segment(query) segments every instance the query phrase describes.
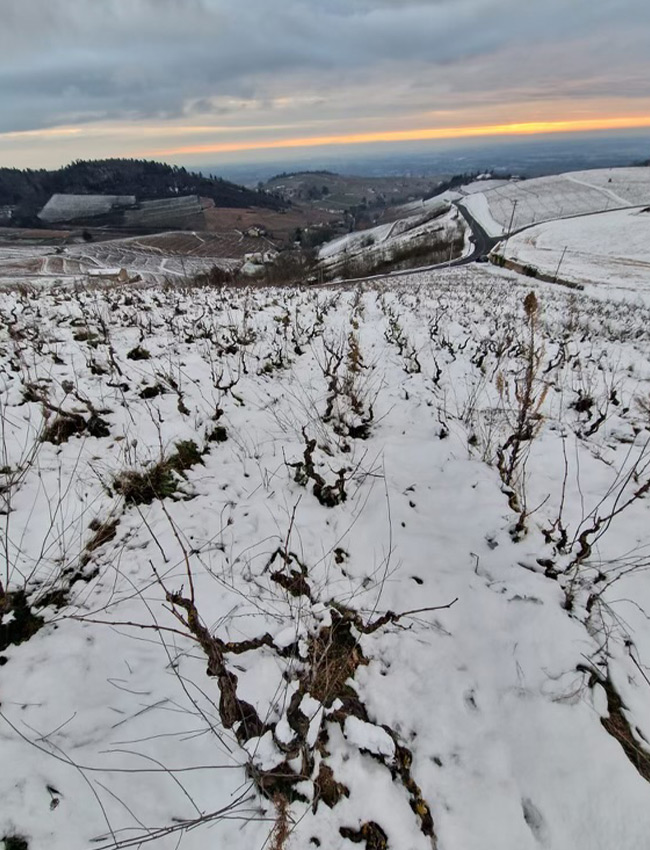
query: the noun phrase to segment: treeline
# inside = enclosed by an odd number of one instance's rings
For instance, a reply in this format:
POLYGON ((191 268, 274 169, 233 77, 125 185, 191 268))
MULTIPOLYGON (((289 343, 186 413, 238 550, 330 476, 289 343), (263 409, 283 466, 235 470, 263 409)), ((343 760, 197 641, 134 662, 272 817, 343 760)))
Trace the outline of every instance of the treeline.
POLYGON ((303 170, 305 171, 287 172, 286 171, 275 175, 268 179, 267 183, 269 184, 276 180, 296 177, 309 176, 320 176, 339 177, 340 175, 334 172, 326 170, 303 170))
POLYGON ((212 199, 219 207, 257 207, 280 209, 287 205, 285 201, 268 193, 244 188, 220 178, 207 177, 184 168, 146 160, 122 159, 108 159, 91 161, 78 160, 58 170, 44 170, 0 168, 0 205, 15 205, 14 219, 15 223, 35 223, 36 215, 53 194, 90 194, 135 195, 138 200, 152 200, 184 195, 198 195, 212 199))

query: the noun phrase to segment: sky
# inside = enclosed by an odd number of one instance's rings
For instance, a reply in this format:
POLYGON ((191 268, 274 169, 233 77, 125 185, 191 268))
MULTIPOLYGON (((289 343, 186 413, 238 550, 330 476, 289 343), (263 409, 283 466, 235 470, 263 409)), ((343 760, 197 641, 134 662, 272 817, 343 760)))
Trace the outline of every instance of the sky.
POLYGON ((57 167, 74 159, 119 156, 145 157, 186 164, 259 161, 273 156, 392 142, 478 138, 505 139, 528 134, 650 127, 650 3, 646 0, 0 0, 0 166, 57 167))

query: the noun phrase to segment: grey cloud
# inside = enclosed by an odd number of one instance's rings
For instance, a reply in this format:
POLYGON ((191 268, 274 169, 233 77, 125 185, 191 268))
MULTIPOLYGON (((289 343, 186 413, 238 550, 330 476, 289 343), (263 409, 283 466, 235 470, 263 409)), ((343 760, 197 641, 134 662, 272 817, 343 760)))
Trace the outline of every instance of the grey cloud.
MULTIPOLYGON (((625 63, 641 62, 639 36, 650 23, 650 9, 644 0, 418 0, 221 0, 2 0, 0 38, 0 132, 55 125, 74 115, 76 120, 182 115, 191 101, 199 105, 196 113, 205 114, 215 99, 227 97, 273 100, 282 85, 286 94, 308 85, 311 91, 324 95, 333 85, 364 84, 370 89, 389 85, 394 78, 405 80, 430 79, 433 71, 459 77, 455 86, 462 89, 466 62, 476 57, 494 57, 516 44, 541 47, 620 33, 619 46, 604 52, 620 71, 611 86, 625 84, 625 63)), ((496 61, 492 84, 509 86, 508 69, 496 61)), ((544 85, 549 75, 542 66, 530 71, 530 86, 544 85)), ((596 66, 598 58, 586 55, 580 63, 566 56, 566 66, 596 66)))

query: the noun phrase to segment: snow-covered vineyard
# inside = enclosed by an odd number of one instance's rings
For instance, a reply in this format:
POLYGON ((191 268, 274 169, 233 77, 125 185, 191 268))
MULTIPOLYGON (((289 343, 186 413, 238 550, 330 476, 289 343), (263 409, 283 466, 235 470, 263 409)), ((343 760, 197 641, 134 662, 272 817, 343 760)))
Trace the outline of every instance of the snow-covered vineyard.
POLYGON ((126 238, 97 243, 66 246, 64 250, 32 245, 0 246, 0 286, 6 286, 19 281, 29 285, 81 285, 90 277, 107 278, 124 268, 131 279, 153 284, 179 280, 184 281, 187 277, 208 272, 215 267, 229 268, 237 264, 244 251, 260 247, 258 242, 242 236, 170 232, 158 235, 126 238))
POLYGON ((530 282, 506 273, 469 268, 403 278, 398 286, 311 289, 101 288, 4 291, 0 305, 0 393, 3 456, 0 460, 0 836, 12 850, 68 850, 123 847, 350 848, 355 842, 371 850, 646 850, 650 833, 650 310, 530 282))
POLYGON ((467 207, 490 235, 497 236, 542 222, 624 208, 646 206, 650 198, 650 167, 642 166, 626 168, 596 169, 510 182, 488 181, 481 185, 481 181, 461 188, 460 192, 467 207))
POLYGON ((508 259, 534 268, 551 276, 560 271, 561 278, 579 284, 593 294, 604 293, 605 297, 628 298, 636 302, 641 300, 650 305, 650 208, 596 214, 563 221, 553 221, 526 230, 512 237, 503 245, 508 259))

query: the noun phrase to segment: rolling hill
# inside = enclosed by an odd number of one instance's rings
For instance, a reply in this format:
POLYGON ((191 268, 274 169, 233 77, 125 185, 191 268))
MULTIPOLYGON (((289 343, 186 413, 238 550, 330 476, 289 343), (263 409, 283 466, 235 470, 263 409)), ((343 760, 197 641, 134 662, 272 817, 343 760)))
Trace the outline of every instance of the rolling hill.
POLYGON ((277 210, 286 207, 288 203, 266 192, 248 189, 215 177, 207 177, 188 171, 184 168, 151 161, 126 159, 109 159, 92 161, 77 161, 59 170, 25 170, 0 168, 0 205, 14 206, 13 221, 17 224, 37 224, 36 215, 54 194, 133 196, 145 201, 192 195, 210 198, 217 207, 238 208, 253 207, 277 210))

